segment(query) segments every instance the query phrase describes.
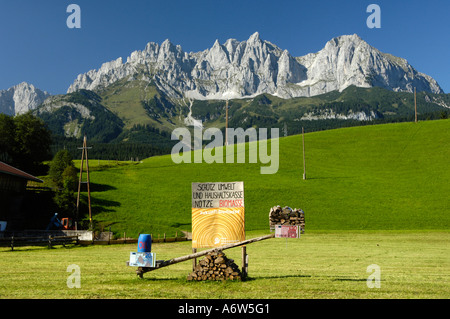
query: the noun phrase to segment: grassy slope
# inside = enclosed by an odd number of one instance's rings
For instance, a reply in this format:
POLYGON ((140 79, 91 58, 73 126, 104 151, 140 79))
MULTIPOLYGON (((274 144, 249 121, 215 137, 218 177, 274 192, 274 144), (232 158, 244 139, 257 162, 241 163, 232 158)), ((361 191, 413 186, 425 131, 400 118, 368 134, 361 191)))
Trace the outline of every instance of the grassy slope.
POLYGON ((163 119, 160 123, 149 117, 142 105, 141 101, 146 101, 152 99, 156 95, 158 95, 157 89, 152 85, 148 85, 148 83, 137 80, 131 81, 121 80, 110 86, 105 90, 99 93, 103 99, 102 103, 109 109, 124 121, 126 130, 137 124, 145 125, 147 124, 157 128, 168 127, 173 127, 163 119))
POLYGON ((447 195, 450 191, 448 162, 450 157, 450 120, 357 127, 306 134, 307 163, 307 181, 302 181, 302 169, 301 136, 292 136, 280 139, 280 166, 278 172, 272 175, 260 175, 261 163, 251 164, 226 163, 220 164, 174 164, 169 155, 146 159, 142 164, 121 167, 91 172, 91 182, 105 186, 93 190, 94 219, 107 225, 111 222, 113 231, 136 236, 139 232, 156 234, 166 232, 170 235, 181 230, 191 230, 191 182, 236 181, 245 181, 246 230, 268 230, 268 213, 271 206, 278 205, 301 208, 306 212, 306 230, 426 230, 449 230, 450 222, 448 215, 450 199, 447 195))
MULTIPOLYGON (((137 278, 134 267, 124 266, 131 251, 136 251, 136 244, 103 246, 46 248, 22 247, 12 251, 8 248, 0 248, 0 298, 178 298, 182 306, 186 299, 269 298, 285 299, 320 298, 449 298, 449 201, 448 197, 450 173, 447 164, 449 158, 450 120, 361 127, 306 134, 308 180, 302 181, 301 138, 296 136, 280 139, 280 170, 275 175, 260 175, 260 164, 174 164, 168 156, 149 158, 141 164, 121 163, 102 168, 97 161, 91 159, 95 220, 115 221, 113 231, 156 232, 190 229, 190 183, 194 181, 220 181, 245 180, 247 229, 262 229, 247 232, 247 239, 268 233, 267 220, 270 205, 285 204, 302 208, 306 211, 307 232, 299 239, 273 239, 248 245, 250 280, 242 282, 187 282, 186 277, 192 269, 191 262, 180 263, 144 275, 143 281, 137 278), (67 265, 77 264, 81 271, 81 289, 67 288, 67 265), (381 284, 380 289, 369 289, 366 283, 371 273, 366 267, 373 264, 380 266, 381 284)), ((191 242, 152 244, 158 259, 169 259, 191 253, 191 242)), ((235 247, 225 252, 241 266, 241 249, 235 247)))

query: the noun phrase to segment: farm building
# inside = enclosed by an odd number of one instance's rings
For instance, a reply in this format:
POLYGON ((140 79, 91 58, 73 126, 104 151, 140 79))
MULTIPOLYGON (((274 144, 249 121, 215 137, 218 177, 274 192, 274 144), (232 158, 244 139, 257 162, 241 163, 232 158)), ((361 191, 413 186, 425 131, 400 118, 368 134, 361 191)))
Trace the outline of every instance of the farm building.
POLYGON ((43 183, 43 181, 25 172, 0 161, 0 220, 1 222, 0 227, 9 227, 16 221, 20 219, 22 214, 24 199, 25 201, 27 184, 30 181, 41 183, 43 183))

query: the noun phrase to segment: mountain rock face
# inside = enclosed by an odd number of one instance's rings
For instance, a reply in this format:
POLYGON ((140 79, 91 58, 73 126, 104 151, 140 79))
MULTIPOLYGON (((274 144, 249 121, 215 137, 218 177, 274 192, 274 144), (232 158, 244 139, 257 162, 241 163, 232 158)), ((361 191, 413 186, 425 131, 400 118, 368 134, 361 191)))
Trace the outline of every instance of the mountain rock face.
POLYGON ((101 104, 102 100, 98 95, 93 92, 84 90, 80 90, 73 93, 62 95, 55 95, 48 98, 38 107, 31 112, 46 122, 50 130, 54 133, 60 136, 81 138, 83 133, 90 136, 92 141, 99 142, 109 142, 118 136, 122 131, 123 123, 119 118, 101 104))
POLYGON ((43 103, 46 98, 50 96, 50 94, 44 91, 39 90, 32 85, 25 82, 19 84, 6 90, 0 90, 0 112, 9 115, 17 115, 25 113, 30 110, 34 110, 38 106, 43 103))
POLYGON ((159 89, 173 98, 214 99, 227 99, 247 97, 267 93, 284 98, 318 95, 335 90, 341 91, 351 85, 362 87, 370 87, 377 86, 396 91, 412 92, 415 86, 418 91, 426 91, 432 93, 444 93, 434 78, 417 71, 405 60, 380 51, 368 44, 357 35, 346 35, 335 38, 326 43, 325 47, 318 52, 295 58, 287 50, 283 50, 268 41, 262 40, 256 31, 247 41, 227 40, 223 45, 216 41, 210 49, 194 53, 185 53, 179 45, 174 45, 167 39, 161 45, 150 42, 143 51, 133 51, 124 63, 121 58, 114 61, 105 63, 97 70, 92 70, 84 74, 80 74, 69 88, 68 93, 81 89, 95 90, 104 88, 120 79, 126 78, 153 81, 159 89))
POLYGON ((308 90, 305 96, 311 96, 335 90, 341 91, 351 85, 362 87, 381 87, 395 91, 413 92, 415 86, 418 91, 424 91, 432 93, 444 93, 435 80, 429 76, 415 70, 405 59, 381 52, 368 44, 355 34, 335 38, 329 41, 322 50, 316 53, 297 58, 297 61, 307 69, 307 80, 298 84, 308 90))

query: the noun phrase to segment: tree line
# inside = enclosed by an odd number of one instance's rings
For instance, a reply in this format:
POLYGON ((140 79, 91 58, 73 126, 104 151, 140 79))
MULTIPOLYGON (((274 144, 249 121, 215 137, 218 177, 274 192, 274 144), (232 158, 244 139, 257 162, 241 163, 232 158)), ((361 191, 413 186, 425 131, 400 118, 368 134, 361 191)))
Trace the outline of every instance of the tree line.
POLYGON ((50 147, 52 141, 51 132, 43 121, 30 113, 27 113, 13 117, 4 114, 0 114, 0 161, 4 162, 15 167, 34 175, 42 175, 46 169, 42 162, 52 158, 50 147))
MULTIPOLYGON (((0 114, 0 161, 1 161, 34 175, 47 175, 48 167, 42 163, 50 160, 61 150, 67 150, 73 159, 81 158, 81 153, 82 139, 71 138, 53 134, 44 121, 29 112, 21 115, 11 116, 0 114)), ((104 143, 90 142, 88 135, 89 159, 118 160, 142 159, 157 155, 169 154, 174 143, 170 138, 169 134, 150 127, 134 127, 129 133, 135 134, 135 140, 128 142, 104 143), (148 143, 143 143, 144 139, 148 143)))
MULTIPOLYGON (((171 147, 167 146, 156 146, 149 144, 129 142, 109 143, 104 143, 90 142, 88 137, 87 146, 90 147, 88 154, 89 159, 111 160, 126 161, 132 159, 134 160, 147 158, 153 156, 166 154, 170 154, 171 147)), ((53 142, 51 146, 51 153, 55 154, 60 150, 67 150, 73 159, 81 159, 81 148, 83 144, 82 139, 62 137, 60 136, 53 136, 53 142)))

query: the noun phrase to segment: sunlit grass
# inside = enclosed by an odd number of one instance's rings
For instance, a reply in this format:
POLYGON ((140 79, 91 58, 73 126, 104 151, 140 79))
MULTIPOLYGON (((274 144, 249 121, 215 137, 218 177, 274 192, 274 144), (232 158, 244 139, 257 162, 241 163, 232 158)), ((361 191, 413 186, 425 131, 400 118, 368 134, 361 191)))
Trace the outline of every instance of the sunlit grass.
MULTIPOLYGON (((4 247, 0 252, 0 267, 2 271, 0 278, 0 298, 169 298, 173 299, 208 298, 218 299, 243 298, 297 299, 310 298, 450 298, 450 232, 371 231, 359 232, 316 232, 306 233, 299 239, 271 239, 247 245, 247 252, 249 256, 249 280, 241 282, 188 282, 186 278, 192 268, 192 260, 162 268, 145 274, 142 280, 135 275, 136 268, 125 266, 131 251, 136 251, 136 244, 64 248, 60 247, 54 249, 25 247, 10 251, 4 247), (66 270, 70 264, 79 265, 81 273, 81 288, 68 288, 67 280, 71 273, 66 270), (367 279, 371 274, 366 268, 374 263, 380 267, 381 288, 368 288, 367 279)), ((191 253, 191 242, 152 244, 152 251, 156 253, 158 259, 170 259, 191 253)), ((224 251, 228 257, 233 259, 241 268, 241 249, 237 247, 224 251)), ((257 237, 262 233, 251 232, 247 237, 257 237)))

